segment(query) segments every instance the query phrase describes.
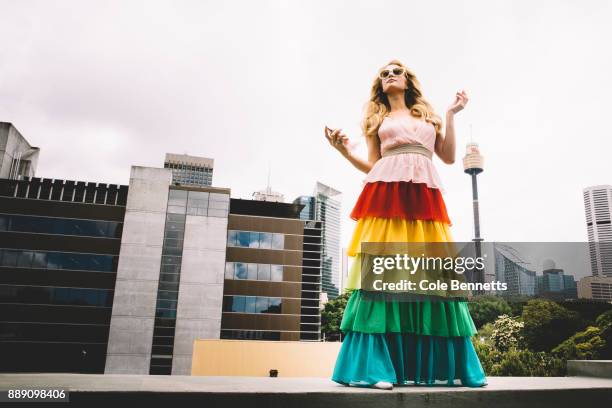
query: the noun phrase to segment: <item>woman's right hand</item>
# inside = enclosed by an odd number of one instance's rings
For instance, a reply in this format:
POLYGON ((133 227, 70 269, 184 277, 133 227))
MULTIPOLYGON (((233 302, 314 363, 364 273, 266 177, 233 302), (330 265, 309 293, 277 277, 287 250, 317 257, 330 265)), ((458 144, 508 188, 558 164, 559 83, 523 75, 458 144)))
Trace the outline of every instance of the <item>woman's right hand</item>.
POLYGON ((330 129, 326 126, 324 130, 326 137, 330 144, 344 156, 347 157, 350 153, 349 148, 348 150, 349 141, 348 137, 342 132, 342 129, 338 129, 334 130, 330 129))

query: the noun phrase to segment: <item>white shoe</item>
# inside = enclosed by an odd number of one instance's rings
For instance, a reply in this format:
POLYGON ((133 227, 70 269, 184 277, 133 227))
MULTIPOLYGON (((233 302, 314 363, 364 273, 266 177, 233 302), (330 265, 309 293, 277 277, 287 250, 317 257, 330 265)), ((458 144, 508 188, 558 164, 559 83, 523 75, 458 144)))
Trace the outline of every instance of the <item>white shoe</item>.
POLYGON ((380 389, 393 389, 393 384, 389 382, 384 381, 380 381, 372 385, 372 387, 380 389))

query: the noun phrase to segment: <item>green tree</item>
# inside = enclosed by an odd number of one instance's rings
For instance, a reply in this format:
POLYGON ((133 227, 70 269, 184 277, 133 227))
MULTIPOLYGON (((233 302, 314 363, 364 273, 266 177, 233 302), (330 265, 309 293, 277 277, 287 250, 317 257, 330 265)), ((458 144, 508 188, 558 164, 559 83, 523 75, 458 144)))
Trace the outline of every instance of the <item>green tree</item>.
POLYGON ((484 296, 477 296, 471 299, 468 305, 472 318, 477 328, 481 327, 485 324, 496 320, 498 316, 511 313, 511 309, 507 302, 503 298, 496 296, 486 295, 484 296))
POLYGON ((595 326, 597 317, 611 310, 612 310, 612 304, 603 301, 586 299, 574 299, 572 300, 568 300, 557 302, 562 306, 569 310, 575 311, 579 313, 586 326, 595 326))
POLYGON ((575 334, 560 344, 551 351, 556 356, 565 360, 572 359, 586 360, 587 359, 595 359, 599 358, 601 350, 605 347, 606 343, 601 337, 601 331, 599 327, 589 326, 586 330, 575 334))
POLYGON ((336 341, 341 340, 340 326, 347 302, 353 290, 348 290, 334 299, 327 302, 324 307, 321 313, 321 332, 324 339, 328 341, 336 341))
POLYGON ((533 299, 532 297, 525 295, 512 295, 508 296, 504 296, 504 298, 507 302, 511 308, 512 312, 509 314, 512 316, 521 316, 523 311, 524 306, 528 303, 529 300, 533 299))
POLYGON ((551 351, 553 348, 572 335, 581 328, 579 313, 568 310, 552 301, 541 299, 533 299, 528 302, 523 309, 521 320, 525 323, 522 332, 526 344, 531 350, 538 351, 551 351))
POLYGON ((600 337, 605 343, 604 347, 600 351, 600 357, 603 359, 612 359, 612 310, 610 310, 598 316, 596 320, 596 326, 601 330, 600 337))

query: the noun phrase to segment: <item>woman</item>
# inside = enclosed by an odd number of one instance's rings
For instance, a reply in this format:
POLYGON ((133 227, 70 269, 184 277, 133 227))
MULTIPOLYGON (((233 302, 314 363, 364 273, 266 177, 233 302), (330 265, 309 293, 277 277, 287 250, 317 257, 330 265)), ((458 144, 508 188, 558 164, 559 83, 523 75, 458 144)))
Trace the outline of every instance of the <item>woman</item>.
POLYGON ((451 225, 442 196, 444 189, 432 162, 433 152, 447 165, 455 162, 455 142, 454 115, 465 107, 468 100, 465 91, 457 92, 455 100, 446 113, 446 132, 442 134, 442 121, 422 95, 420 85, 414 74, 399 61, 393 60, 380 70, 373 84, 362 127, 368 145, 368 161, 354 155, 347 136, 339 129, 324 129, 329 143, 357 168, 367 174, 362 191, 350 215, 357 224, 347 251, 349 257, 355 257, 349 273, 347 288, 353 290, 347 303, 340 329, 345 334, 332 377, 333 381, 346 385, 392 389, 394 384, 442 384, 476 387, 486 385, 485 375, 470 339, 477 332, 464 298, 435 298, 427 295, 407 301, 371 297, 372 292, 361 288, 361 242, 453 242, 450 230, 451 225))

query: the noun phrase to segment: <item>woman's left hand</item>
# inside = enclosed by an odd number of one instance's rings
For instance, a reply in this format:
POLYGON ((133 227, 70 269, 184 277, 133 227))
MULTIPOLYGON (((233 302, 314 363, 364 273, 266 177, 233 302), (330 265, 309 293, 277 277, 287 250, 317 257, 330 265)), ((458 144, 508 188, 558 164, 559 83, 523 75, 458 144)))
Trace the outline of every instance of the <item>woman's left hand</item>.
POLYGON ((448 108, 448 112, 454 114, 460 111, 464 108, 468 101, 467 92, 466 94, 465 90, 461 90, 461 91, 456 93, 456 98, 452 105, 448 108))

